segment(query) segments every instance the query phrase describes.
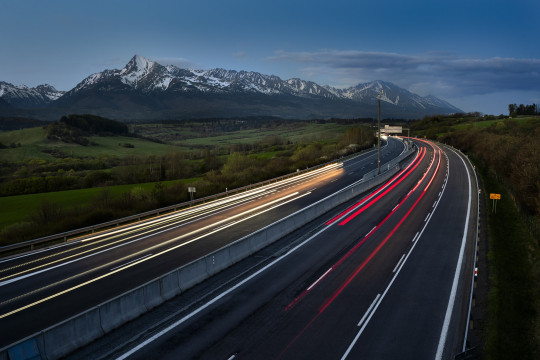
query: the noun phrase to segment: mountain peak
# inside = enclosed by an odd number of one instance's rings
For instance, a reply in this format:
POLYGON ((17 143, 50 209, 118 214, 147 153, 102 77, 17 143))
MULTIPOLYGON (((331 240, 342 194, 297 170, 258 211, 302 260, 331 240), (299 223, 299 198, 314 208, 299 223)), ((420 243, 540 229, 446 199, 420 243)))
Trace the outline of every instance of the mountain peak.
POLYGON ((127 84, 132 84, 137 82, 143 77, 147 75, 152 69, 156 63, 147 59, 140 55, 136 54, 126 65, 121 71, 120 74, 124 76, 122 76, 122 81, 127 84))
POLYGON ((153 64, 153 62, 142 56, 138 54, 135 54, 133 58, 129 61, 135 63, 137 67, 142 68, 149 66, 149 64, 153 64))
POLYGON ((37 85, 36 89, 42 92, 58 92, 54 86, 47 84, 37 85))

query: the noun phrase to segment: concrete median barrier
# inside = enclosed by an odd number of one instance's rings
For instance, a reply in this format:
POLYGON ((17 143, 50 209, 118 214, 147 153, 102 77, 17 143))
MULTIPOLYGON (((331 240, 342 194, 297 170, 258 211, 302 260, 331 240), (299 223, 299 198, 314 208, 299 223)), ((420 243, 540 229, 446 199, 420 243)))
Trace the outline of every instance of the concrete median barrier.
MULTIPOLYGON (((268 235, 266 231, 260 231, 253 234, 240 239, 236 242, 250 242, 251 254, 256 252, 260 250, 268 244, 267 235, 268 235)), ((242 254, 236 254, 237 256, 242 254)), ((246 253, 245 252, 244 257, 246 253)))
POLYGON ((145 287, 139 287, 99 306, 101 326, 106 333, 133 319, 147 311, 145 300, 145 287))
MULTIPOLYGON (((174 271, 165 275, 159 279, 159 285, 160 297, 164 300, 168 300, 179 294, 181 290, 178 271, 174 271)), ((153 296, 148 297, 153 299, 153 296)))
POLYGON ((243 259, 247 256, 251 255, 254 253, 252 245, 252 241, 248 239, 244 241, 236 241, 229 246, 229 254, 231 262, 235 263, 243 259))
POLYGON ((42 354, 45 354, 47 359, 58 359, 68 354, 74 350, 104 335, 105 331, 101 328, 100 312, 97 307, 84 313, 72 318, 42 332, 43 345, 42 354))
POLYGON ((192 262, 184 266, 179 269, 179 282, 181 290, 184 291, 201 282, 209 276, 206 271, 206 261, 204 257, 200 259, 192 262))
POLYGON ((220 249, 210 254, 205 257, 206 265, 206 271, 209 277, 224 269, 232 265, 233 263, 230 256, 229 250, 229 246, 220 249))
POLYGON ((165 300, 161 294, 161 281, 153 281, 142 286, 144 295, 144 303, 147 310, 151 309, 161 304, 165 300))

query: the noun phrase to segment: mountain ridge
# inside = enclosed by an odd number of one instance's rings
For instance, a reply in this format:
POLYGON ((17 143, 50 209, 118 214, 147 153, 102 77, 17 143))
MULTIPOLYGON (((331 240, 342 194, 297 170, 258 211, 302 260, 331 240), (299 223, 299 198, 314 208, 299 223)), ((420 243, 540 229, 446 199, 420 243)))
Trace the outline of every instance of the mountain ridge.
POLYGON ((414 118, 427 115, 463 112, 449 103, 433 96, 422 97, 387 81, 377 80, 342 89, 320 85, 314 82, 295 78, 284 80, 277 76, 250 71, 240 71, 218 68, 207 70, 182 69, 172 65, 162 65, 136 54, 122 69, 107 70, 89 75, 69 91, 60 92, 48 84, 32 88, 0 82, 0 98, 16 109, 24 109, 31 113, 40 114, 39 108, 45 108, 43 117, 62 112, 84 112, 125 120, 168 118, 266 115, 289 118, 338 117, 374 117, 373 107, 377 102, 377 95, 384 90, 383 100, 393 106, 384 105, 384 117, 414 118))
POLYGON ((39 85, 35 88, 31 88, 24 85, 17 86, 6 82, 0 81, 0 99, 1 99, 14 107, 25 108, 30 108, 36 106, 41 106, 52 102, 64 95, 64 92, 56 90, 53 86, 47 84, 39 85))

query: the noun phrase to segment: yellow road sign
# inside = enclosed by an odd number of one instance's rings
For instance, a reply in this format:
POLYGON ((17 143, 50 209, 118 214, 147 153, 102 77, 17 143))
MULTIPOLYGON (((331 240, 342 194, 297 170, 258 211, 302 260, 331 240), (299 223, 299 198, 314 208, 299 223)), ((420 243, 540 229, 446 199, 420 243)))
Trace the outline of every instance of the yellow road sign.
POLYGON ((501 195, 500 194, 490 193, 490 199, 499 200, 501 199, 501 195))

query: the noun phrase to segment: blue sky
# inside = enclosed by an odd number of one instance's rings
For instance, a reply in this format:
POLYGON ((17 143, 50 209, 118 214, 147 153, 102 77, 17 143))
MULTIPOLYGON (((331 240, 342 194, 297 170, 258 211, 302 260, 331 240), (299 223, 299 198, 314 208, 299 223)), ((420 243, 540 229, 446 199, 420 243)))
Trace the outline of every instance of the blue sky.
POLYGON ((165 65, 169 64, 198 69, 222 68, 255 71, 287 79, 297 77, 324 85, 346 87, 373 80, 387 80, 421 95, 431 94, 447 100, 466 111, 479 111, 489 114, 507 113, 508 103, 540 103, 540 1, 536 0, 451 0, 447 1, 433 0, 333 0, 329 1, 279 0, 184 0, 178 1, 68 0, 0 0, 0 47, 0 80, 19 85, 36 86, 47 82, 60 90, 69 90, 90 74, 104 70, 122 68, 136 53, 165 65))

